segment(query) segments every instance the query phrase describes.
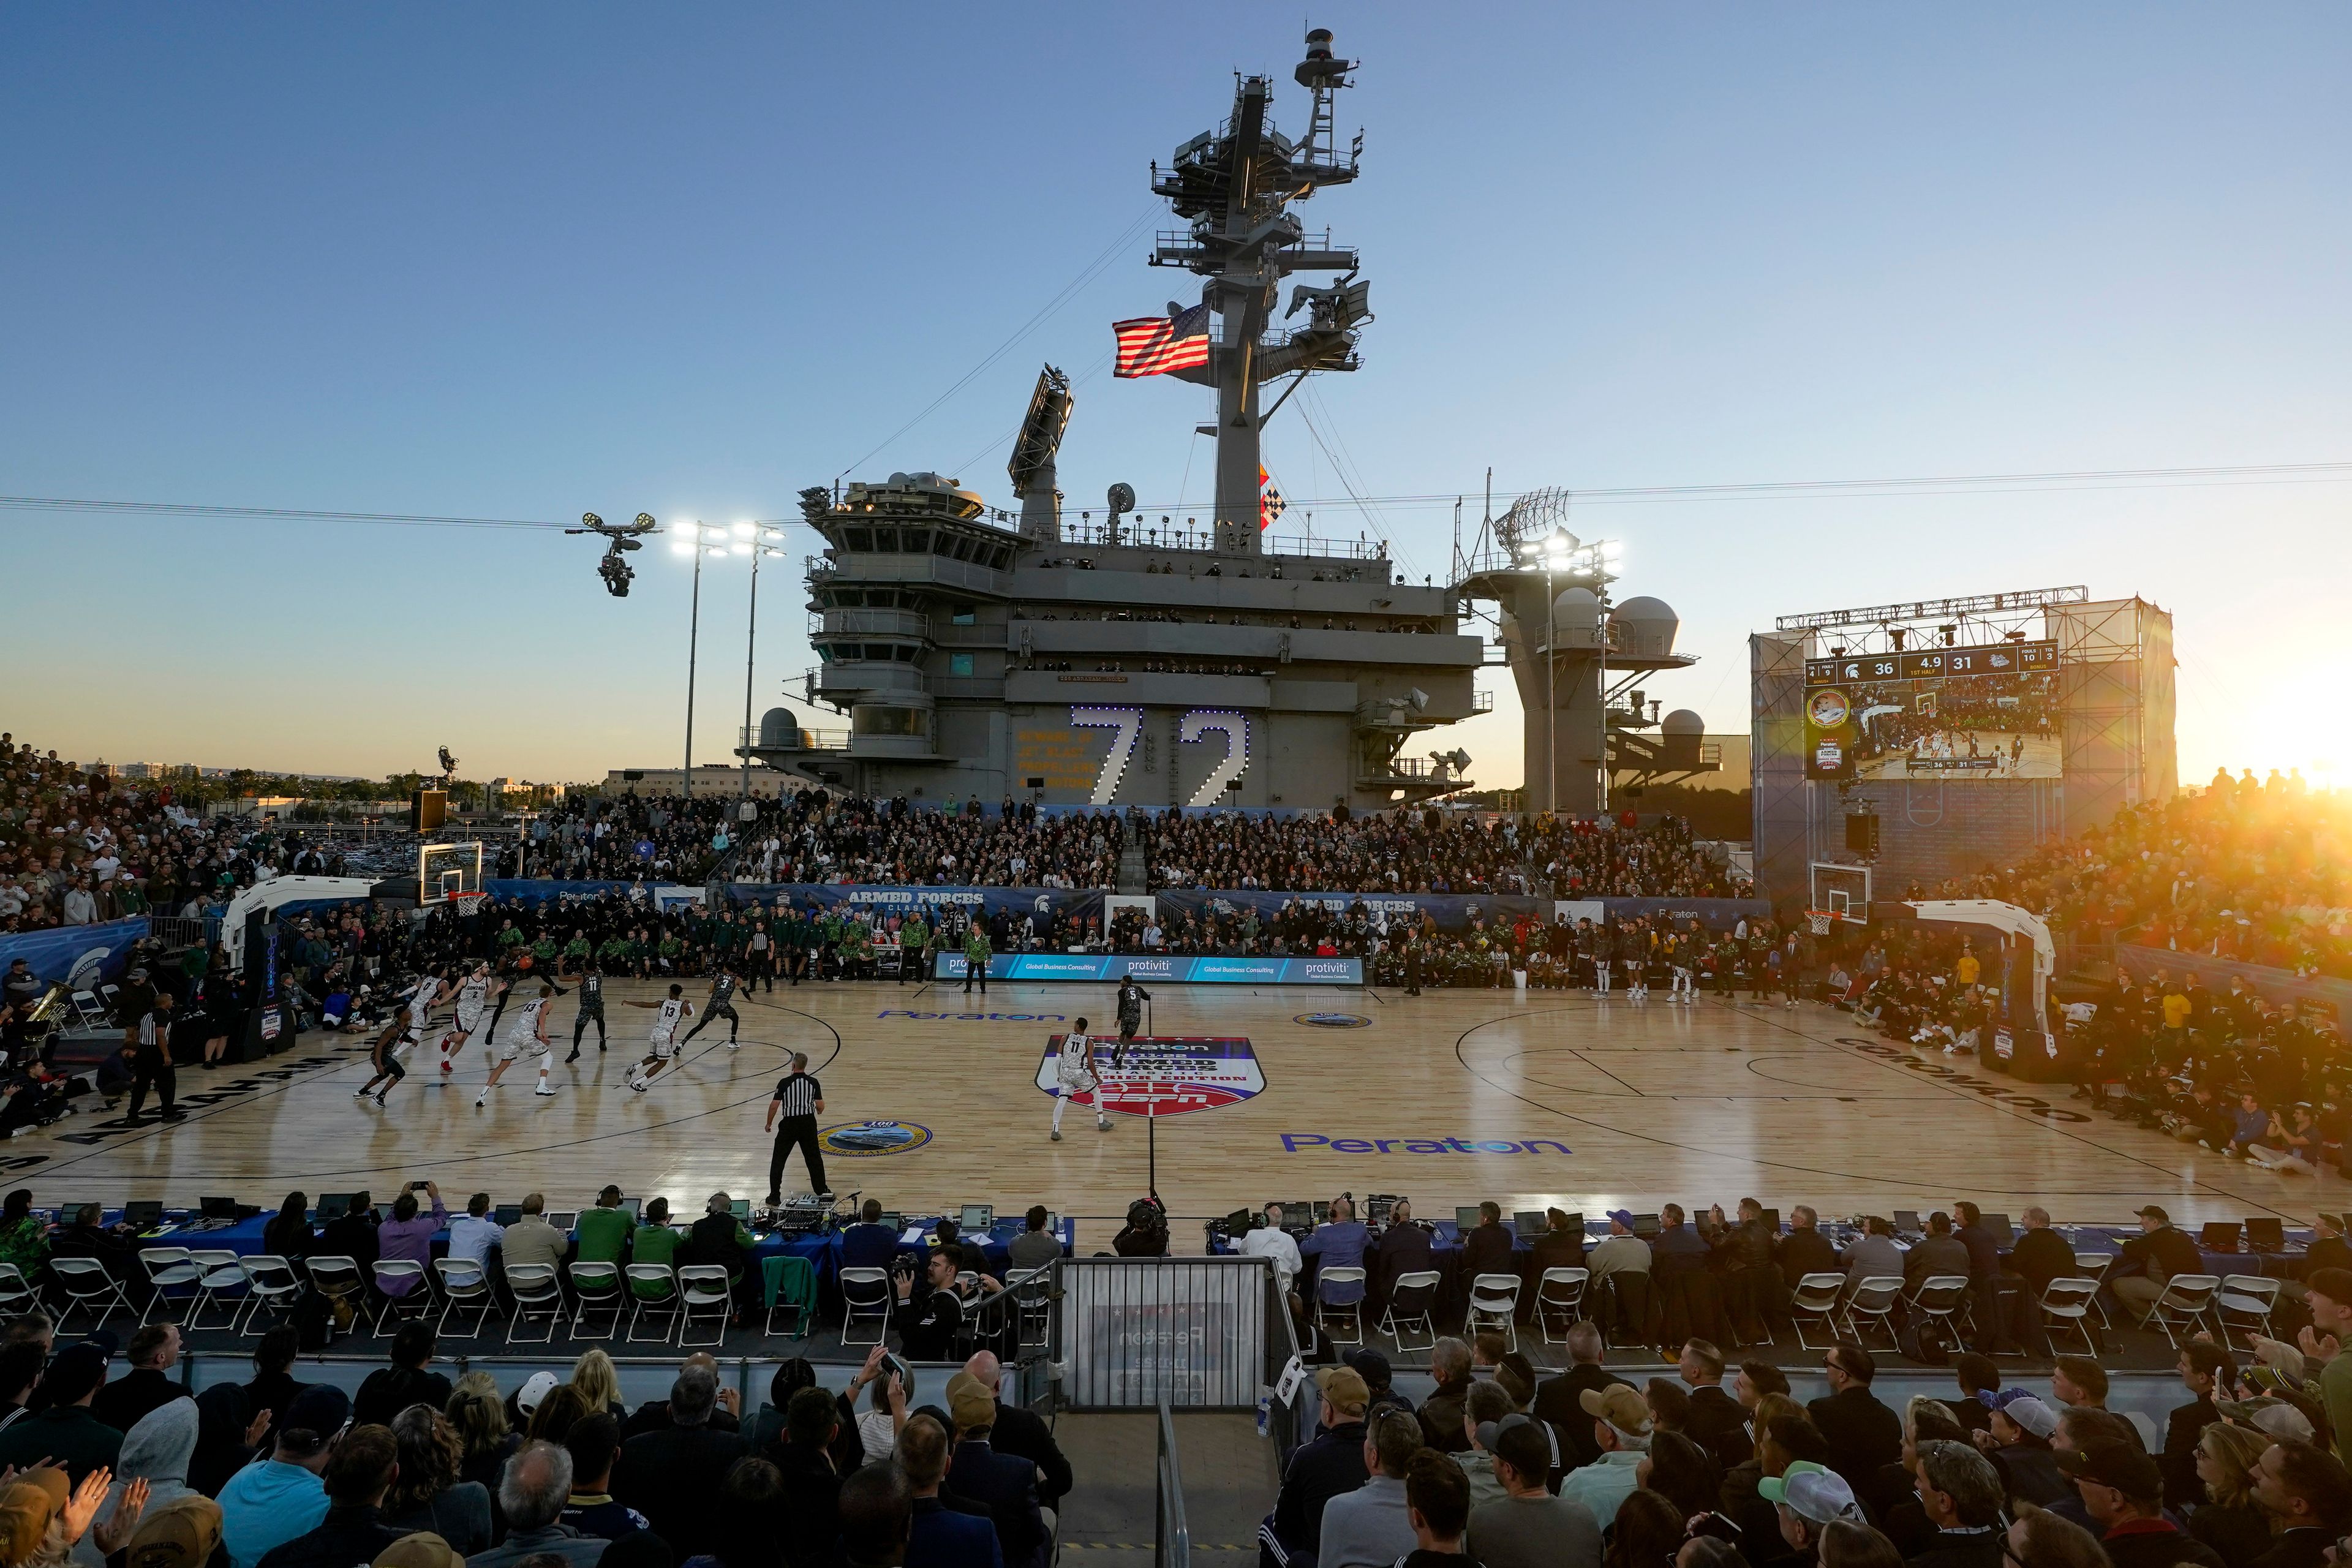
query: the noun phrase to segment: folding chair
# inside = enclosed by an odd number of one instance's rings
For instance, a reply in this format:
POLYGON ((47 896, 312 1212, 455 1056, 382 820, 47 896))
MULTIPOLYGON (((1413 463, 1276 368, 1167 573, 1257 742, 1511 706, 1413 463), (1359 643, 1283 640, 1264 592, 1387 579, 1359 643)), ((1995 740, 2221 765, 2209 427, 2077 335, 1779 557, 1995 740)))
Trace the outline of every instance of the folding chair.
POLYGON ((638 1326, 649 1311, 665 1321, 664 1331, 656 1342, 667 1342, 674 1330, 678 1309, 678 1290, 675 1273, 667 1266, 633 1263, 625 1267, 625 1273, 633 1308, 625 1342, 639 1342, 638 1326))
POLYGON ((1469 1293, 1465 1333, 1474 1336, 1483 1330, 1495 1330, 1505 1334, 1509 1351, 1517 1352, 1516 1329, 1517 1308, 1523 1283, 1518 1275, 1496 1273, 1479 1275, 1473 1280, 1469 1293))
POLYGON ((354 1258, 347 1255, 327 1255, 310 1258, 308 1265, 311 1287, 328 1300, 331 1310, 339 1302, 345 1307, 354 1323, 363 1316, 366 1289, 365 1280, 354 1258))
POLYGON ((1437 1269, 1403 1272, 1396 1278, 1378 1331, 1389 1335, 1401 1351, 1433 1349, 1435 1337, 1433 1310, 1441 1277, 1437 1269), (1403 1331, 1417 1324, 1429 1342, 1423 1345, 1408 1345, 1402 1336, 1403 1331))
POLYGON ((92 1330, 102 1326, 114 1309, 131 1310, 127 1294, 98 1259, 87 1258, 52 1258, 48 1265, 60 1300, 57 1326, 61 1330, 76 1307, 98 1310, 92 1330))
POLYGON ((377 1259, 370 1266, 377 1295, 372 1335, 381 1338, 396 1332, 402 1323, 411 1321, 424 1321, 434 1316, 437 1305, 433 1297, 425 1265, 412 1259, 377 1259), (392 1287, 400 1284, 397 1292, 392 1287))
POLYGON ((240 1260, 248 1289, 241 1320, 231 1324, 245 1337, 267 1331, 255 1328, 266 1309, 272 1316, 272 1328, 288 1320, 308 1288, 289 1259, 280 1255, 255 1254, 240 1260))
POLYGON ((610 1261, 573 1262, 571 1270, 571 1285, 576 1306, 572 1316, 570 1338, 575 1341, 583 1337, 581 1331, 592 1312, 611 1311, 612 1324, 599 1339, 609 1341, 618 1331, 626 1302, 625 1290, 620 1264, 610 1261))
POLYGON ((1826 1350, 1831 1346, 1812 1347, 1804 1336, 1804 1329, 1809 1320, 1825 1329, 1832 1343, 1838 1338, 1836 1314, 1846 1276, 1836 1272, 1815 1272, 1801 1276, 1789 1300, 1789 1311, 1802 1350, 1826 1350))
POLYGON ((1581 1313, 1583 1299, 1590 1280, 1590 1270, 1582 1268, 1561 1267, 1544 1269, 1539 1280, 1534 1304, 1545 1344, 1561 1342, 1581 1313), (1559 1340, 1554 1338, 1552 1320, 1557 1313, 1563 1323, 1559 1340))
POLYGON ((484 1264, 473 1260, 443 1257, 433 1261, 439 1282, 443 1307, 436 1334, 447 1335, 450 1317, 471 1309, 476 1314, 472 1327, 465 1331, 465 1338, 479 1337, 489 1315, 501 1310, 484 1264))
POLYGON ((1006 1277, 1005 1289, 1013 1295, 1019 1327, 1018 1343, 1022 1348, 1045 1347, 1049 1343, 1051 1319, 1051 1265, 1030 1270, 1013 1272, 1006 1277))
POLYGON ((677 1342, 681 1348, 691 1342, 688 1337, 698 1317, 708 1312, 716 1331, 709 1345, 723 1345, 730 1311, 731 1287, 725 1267, 719 1265, 687 1265, 677 1270, 682 1310, 677 1342))
POLYGON ((203 1327, 202 1320, 206 1309, 226 1302, 230 1305, 229 1320, 223 1327, 233 1330, 244 1307, 244 1297, 231 1293, 249 1290, 249 1281, 242 1257, 229 1249, 191 1249, 188 1256, 200 1273, 200 1287, 187 1316, 186 1326, 191 1330, 203 1327))
POLYGON ((12 1316, 17 1315, 38 1305, 38 1294, 25 1279, 21 1270, 15 1264, 0 1264, 0 1315, 12 1316))
POLYGON ((2112 1328, 2112 1322, 2103 1304, 2097 1299, 2097 1289, 2105 1286, 2107 1278, 2117 1259, 2117 1254, 2092 1252, 2075 1254, 2076 1269, 2072 1278, 2086 1279, 2092 1281, 2095 1289, 2090 1309, 2097 1314, 2102 1328, 2112 1328))
POLYGON ((2182 1274, 2170 1276, 2142 1326, 2160 1328, 2177 1351, 2180 1342, 2179 1331, 2194 1331, 2210 1310, 2221 1283, 2220 1276, 2182 1274))
POLYGON ((1904 1300, 1909 1312, 1937 1321, 1948 1331, 1955 1343, 1962 1341, 1961 1319, 1972 1318, 1969 1277, 1963 1275, 1927 1276, 1904 1300))
POLYGON ((889 1274, 881 1268, 853 1268, 841 1269, 838 1279, 845 1308, 842 1334, 842 1344, 882 1344, 893 1295, 889 1274), (858 1321, 871 1317, 876 1325, 876 1335, 871 1341, 852 1337, 858 1321))
POLYGON ((193 1303, 201 1292, 202 1271, 194 1262, 187 1247, 168 1247, 142 1248, 137 1256, 152 1287, 148 1300, 140 1315, 139 1325, 143 1328, 159 1305, 165 1308, 164 1320, 169 1322, 169 1300, 175 1299, 193 1303), (191 1293, 183 1298, 166 1298, 166 1290, 184 1290, 191 1293))
POLYGON ((521 1342, 552 1343, 556 1326, 564 1315, 565 1302, 554 1264, 511 1264, 505 1269, 506 1282, 514 1310, 509 1323, 507 1343, 517 1343, 517 1330, 536 1317, 544 1319, 548 1328, 545 1335, 521 1342))
POLYGON ((2229 1335, 2231 1328, 2244 1329, 2250 1340, 2255 1333, 2273 1338, 2272 1319, 2282 1287, 2281 1280, 2263 1276, 2234 1274, 2224 1276, 2213 1301, 2211 1317, 2220 1330, 2225 1348, 2234 1348, 2229 1335))
MULTIPOLYGON (((2095 1280, 2085 1278, 2059 1278, 2049 1281, 2037 1303, 2046 1332, 2058 1324, 2070 1324, 2083 1337, 2087 1353, 2095 1358, 2101 1348, 2090 1321, 2098 1286, 2095 1280)), ((2055 1335, 2052 1334, 2053 1347, 2055 1352, 2055 1335)))
POLYGON ((1367 1270, 1360 1267, 1328 1267, 1318 1272, 1316 1291, 1315 1316, 1317 1325, 1334 1342, 1361 1344, 1363 1330, 1363 1298, 1360 1293, 1354 1301, 1335 1302, 1328 1298, 1331 1287, 1352 1285, 1361 1289, 1367 1279, 1367 1270), (1353 1331, 1344 1339, 1334 1328, 1342 1322, 1353 1331))
POLYGON ((1874 1320, 1887 1336, 1891 1346, 1899 1346, 1899 1337, 1892 1323, 1892 1314, 1902 1297, 1904 1282, 1899 1277, 1867 1277, 1859 1282, 1843 1310, 1850 1339, 1863 1342, 1863 1334, 1856 1322, 1857 1317, 1874 1320))

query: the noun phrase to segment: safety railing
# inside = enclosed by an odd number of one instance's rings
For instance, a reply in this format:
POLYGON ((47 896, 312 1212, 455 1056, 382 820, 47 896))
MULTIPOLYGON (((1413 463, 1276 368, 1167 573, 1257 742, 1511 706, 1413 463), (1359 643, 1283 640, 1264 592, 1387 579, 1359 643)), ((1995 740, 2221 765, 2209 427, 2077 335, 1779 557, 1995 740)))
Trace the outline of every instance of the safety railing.
POLYGON ((1265 1349, 1268 1265, 1257 1258, 1088 1258, 1065 1259, 1058 1265, 1059 1303, 1054 1317, 1054 1359, 1068 1368, 1063 1391, 1070 1408, 1100 1410, 1148 1409, 1159 1405, 1194 1409, 1249 1409, 1255 1405, 1262 1384, 1265 1349))
POLYGON ((1158 1408, 1156 1479, 1155 1562, 1159 1568, 1190 1568, 1190 1541, 1171 1407, 1163 1402, 1158 1408))

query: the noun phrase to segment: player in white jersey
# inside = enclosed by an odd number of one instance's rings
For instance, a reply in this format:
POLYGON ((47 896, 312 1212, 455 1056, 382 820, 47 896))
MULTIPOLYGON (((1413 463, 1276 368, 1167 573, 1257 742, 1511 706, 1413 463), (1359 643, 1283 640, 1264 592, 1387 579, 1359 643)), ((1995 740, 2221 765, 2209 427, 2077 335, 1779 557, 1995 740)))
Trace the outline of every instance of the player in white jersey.
POLYGON ((443 976, 438 972, 427 972, 418 979, 401 1004, 407 1015, 404 1032, 394 1049, 405 1054, 422 1043, 428 1014, 432 1008, 448 1000, 451 993, 443 976))
POLYGON ((628 1086, 635 1091, 643 1093, 654 1077, 675 1058, 678 1047, 677 1030, 679 1025, 695 1013, 692 1005, 683 999, 683 986, 674 982, 668 988, 668 999, 658 1002, 632 1001, 627 1005, 657 1012, 649 1036, 649 1051, 632 1072, 628 1086))
POLYGON ((441 1037, 439 1052, 439 1082, 454 1070, 454 1058, 470 1037, 482 1029, 493 998, 506 991, 506 983, 494 977, 488 961, 481 960, 470 970, 457 986, 455 1026, 441 1037))
POLYGON ((1066 1108, 1077 1094, 1092 1091, 1097 1094, 1096 1107, 1098 1131, 1109 1131, 1110 1123, 1099 1098, 1101 1080, 1093 1043, 1087 1032, 1088 1020, 1079 1016, 1071 1030, 1065 1036, 1057 1060, 1057 1090, 1053 1116, 1052 1141, 1062 1141, 1061 1124, 1066 1108))
POLYGON ((552 1058, 552 1047, 547 1033, 547 1008, 556 988, 542 980, 536 995, 523 1004, 514 1019, 504 1022, 497 1040, 500 1052, 478 1099, 475 1108, 483 1109, 490 1090, 498 1085, 509 1067, 528 1046, 539 1054, 538 1080, 534 1094, 551 1097, 555 1092, 549 1082, 552 1058))

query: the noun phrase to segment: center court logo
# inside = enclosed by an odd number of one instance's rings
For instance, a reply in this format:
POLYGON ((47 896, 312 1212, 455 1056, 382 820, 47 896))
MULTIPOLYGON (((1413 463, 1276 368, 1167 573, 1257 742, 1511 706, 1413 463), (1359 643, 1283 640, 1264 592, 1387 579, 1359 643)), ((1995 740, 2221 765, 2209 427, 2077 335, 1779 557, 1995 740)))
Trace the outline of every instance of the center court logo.
POLYGON ((1336 1012, 1310 1012, 1294 1016, 1293 1021, 1303 1025, 1336 1028, 1357 1028, 1370 1026, 1371 1020, 1364 1016, 1336 1012))
POLYGON ((847 1123, 822 1130, 818 1136, 819 1146, 828 1154, 849 1158, 878 1157, 904 1153, 923 1146, 932 1140, 932 1131, 923 1126, 898 1120, 875 1120, 847 1123))
MULTIPOLYGON (((1108 1042, 1098 1037, 1095 1043, 1102 1082, 1098 1089, 1081 1091, 1073 1097, 1073 1104, 1092 1108, 1099 1098, 1102 1109, 1135 1115, 1166 1116, 1225 1107, 1255 1097, 1265 1089, 1265 1077, 1247 1037, 1138 1037, 1126 1046, 1118 1068, 1110 1067, 1108 1042)), ((1035 1086, 1049 1096, 1057 1093, 1059 1056, 1063 1035, 1050 1036, 1035 1075, 1035 1086)))

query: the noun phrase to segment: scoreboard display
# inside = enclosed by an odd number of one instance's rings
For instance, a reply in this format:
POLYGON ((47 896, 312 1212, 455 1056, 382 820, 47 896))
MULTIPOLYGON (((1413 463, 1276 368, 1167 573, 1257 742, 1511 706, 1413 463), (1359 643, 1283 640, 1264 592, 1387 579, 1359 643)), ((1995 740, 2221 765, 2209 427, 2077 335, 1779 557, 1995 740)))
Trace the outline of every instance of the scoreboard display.
POLYGON ((2050 639, 1843 656, 1805 661, 1804 716, 1807 778, 1824 781, 1957 783, 2059 778, 2063 763, 2057 644, 2050 639))
POLYGON ((1950 678, 2054 672, 2059 666, 2058 647, 2053 639, 1843 657, 1805 661, 1804 684, 1809 688, 1874 682, 1931 680, 1950 678))

